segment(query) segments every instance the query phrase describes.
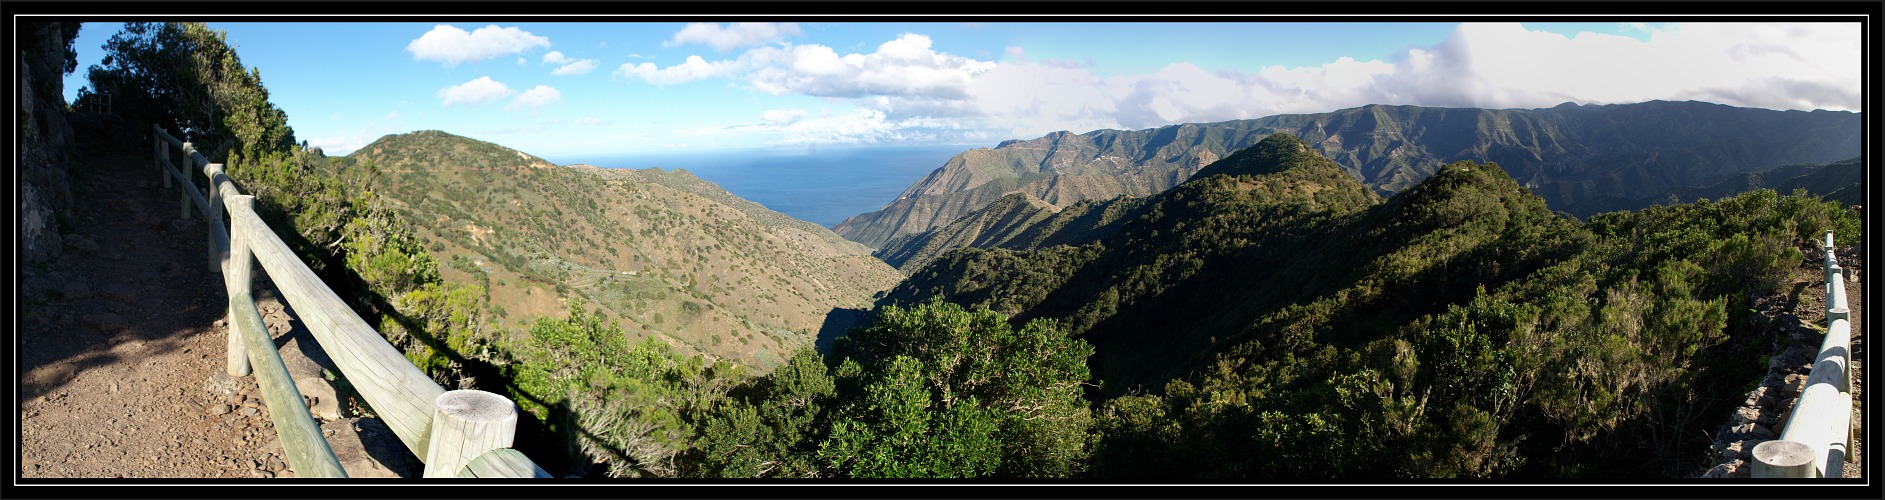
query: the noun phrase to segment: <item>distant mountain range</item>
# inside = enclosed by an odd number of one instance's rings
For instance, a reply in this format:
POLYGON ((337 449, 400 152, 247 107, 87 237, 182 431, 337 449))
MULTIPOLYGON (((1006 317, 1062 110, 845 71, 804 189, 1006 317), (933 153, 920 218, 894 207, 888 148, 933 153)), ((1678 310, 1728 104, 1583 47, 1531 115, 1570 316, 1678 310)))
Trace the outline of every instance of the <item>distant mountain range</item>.
POLYGON ((1021 193, 1053 207, 1068 207, 1081 200, 1157 194, 1191 177, 1203 166, 1278 132, 1290 133, 1382 196, 1408 188, 1453 161, 1495 162, 1554 209, 1582 217, 1606 211, 1634 209, 1664 202, 1686 189, 1713 185, 1738 175, 1794 164, 1835 162, 1859 155, 1859 113, 1826 111, 1775 111, 1696 102, 1653 101, 1636 104, 1565 106, 1541 109, 1491 109, 1372 105, 1326 113, 1278 115, 1256 119, 1181 125, 1134 131, 1102 130, 1079 134, 1058 132, 1031 140, 1016 140, 960 153, 881 209, 852 217, 834 228, 843 237, 879 248, 895 238, 947 225, 1012 193, 1021 193))
POLYGON ((561 317, 565 301, 580 298, 621 324, 632 337, 657 337, 685 352, 705 353, 764 371, 778 364, 798 348, 810 346, 831 309, 867 306, 874 294, 895 284, 902 275, 872 256, 864 246, 843 239, 820 225, 794 219, 733 195, 684 171, 606 169, 583 165, 558 166, 543 159, 493 144, 435 130, 386 136, 346 157, 355 165, 378 171, 371 188, 393 199, 431 246, 446 280, 484 283, 509 324, 524 326, 539 316, 561 317))
MULTIPOLYGON (((1123 197, 1116 202, 1081 200, 1068 207, 1058 209, 1026 193, 1015 192, 946 225, 894 238, 873 254, 906 272, 912 272, 952 249, 967 247, 1021 249, 1036 248, 1089 240, 1114 230, 1125 217, 1136 215, 1144 197, 1123 197)), ((1657 204, 1668 205, 1729 197, 1745 192, 1764 188, 1787 194, 1799 189, 1845 205, 1861 203, 1861 161, 1854 158, 1829 164, 1797 164, 1778 167, 1767 171, 1735 174, 1708 186, 1677 188, 1649 199, 1657 204)), ((1212 175, 1208 170, 1195 176, 1212 175)), ((1632 204, 1629 209, 1643 209, 1632 204)))

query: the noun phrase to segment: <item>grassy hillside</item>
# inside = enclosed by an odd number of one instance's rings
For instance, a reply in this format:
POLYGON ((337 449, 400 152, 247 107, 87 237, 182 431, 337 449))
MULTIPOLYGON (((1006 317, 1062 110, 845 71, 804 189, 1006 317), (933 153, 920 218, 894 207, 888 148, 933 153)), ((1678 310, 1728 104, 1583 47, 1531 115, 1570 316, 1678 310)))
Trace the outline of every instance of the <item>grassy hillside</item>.
POLYGON ((498 317, 508 326, 525 326, 538 316, 562 314, 567 300, 579 297, 603 309, 605 318, 620 321, 631 337, 661 339, 688 353, 704 353, 767 371, 797 348, 809 345, 831 309, 867 305, 873 294, 895 283, 898 273, 869 256, 866 249, 816 225, 798 221, 736 197, 683 171, 601 169, 582 165, 562 166, 493 144, 435 131, 387 136, 348 156, 354 167, 371 172, 373 189, 382 192, 414 225, 439 262, 446 281, 482 283, 488 289, 498 317))

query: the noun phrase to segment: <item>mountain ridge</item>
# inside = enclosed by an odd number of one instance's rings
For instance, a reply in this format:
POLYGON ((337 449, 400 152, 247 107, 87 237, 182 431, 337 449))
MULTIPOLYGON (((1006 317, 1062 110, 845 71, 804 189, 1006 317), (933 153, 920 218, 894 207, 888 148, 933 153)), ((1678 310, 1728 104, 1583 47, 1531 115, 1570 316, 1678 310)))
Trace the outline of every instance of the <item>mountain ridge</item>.
POLYGON ((879 210, 851 217, 833 229, 842 236, 878 249, 892 238, 944 225, 1011 192, 1024 192, 1058 207, 1086 199, 1153 195, 1192 177, 1200 167, 1273 133, 1289 132, 1382 195, 1407 188, 1445 164, 1460 160, 1499 163, 1525 186, 1538 192, 1555 209, 1583 217, 1605 210, 1648 206, 1672 189, 1711 184, 1731 175, 1798 163, 1838 161, 1858 154, 1858 113, 1827 111, 1777 111, 1689 101, 1651 101, 1633 104, 1571 105, 1534 109, 1438 108, 1398 105, 1369 105, 1326 113, 1276 115, 1260 118, 1127 131, 1057 132, 1034 139, 1004 141, 995 148, 977 148, 957 155, 879 210))

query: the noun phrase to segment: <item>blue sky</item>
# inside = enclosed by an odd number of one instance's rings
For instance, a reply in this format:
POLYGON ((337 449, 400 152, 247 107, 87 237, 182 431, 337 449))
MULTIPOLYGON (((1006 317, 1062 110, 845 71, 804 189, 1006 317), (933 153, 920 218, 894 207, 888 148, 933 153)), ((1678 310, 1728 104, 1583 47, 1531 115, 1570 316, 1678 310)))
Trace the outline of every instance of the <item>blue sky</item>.
MULTIPOLYGON (((273 101, 287 112, 298 137, 333 154, 346 154, 385 134, 437 128, 551 158, 656 150, 846 144, 956 144, 980 146, 1062 130, 1126 129, 1333 110, 1373 103, 1506 108, 1549 107, 1563 102, 1610 103, 1690 99, 1772 109, 1859 109, 1861 63, 1859 24, 1691 23, 1040 23, 1036 22, 758 23, 533 22, 522 19, 495 23, 375 22, 265 22, 208 24, 226 32, 245 65, 259 69, 273 101)), ((120 27, 113 23, 87 23, 76 43, 81 69, 66 79, 68 100, 84 85, 84 68, 99 61, 102 43, 120 27)))

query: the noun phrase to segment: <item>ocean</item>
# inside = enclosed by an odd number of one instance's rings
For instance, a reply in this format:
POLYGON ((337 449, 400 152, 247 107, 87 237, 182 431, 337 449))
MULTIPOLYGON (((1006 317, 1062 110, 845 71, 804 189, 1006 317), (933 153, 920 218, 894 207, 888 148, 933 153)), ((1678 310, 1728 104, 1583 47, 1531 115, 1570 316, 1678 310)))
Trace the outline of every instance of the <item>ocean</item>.
POLYGON ((685 169, 701 179, 714 182, 731 193, 795 218, 831 227, 854 215, 877 210, 897 198, 906 188, 945 163, 951 156, 977 146, 819 146, 813 147, 666 151, 548 158, 559 164, 583 163, 601 167, 639 169, 658 167, 666 170, 685 169))

